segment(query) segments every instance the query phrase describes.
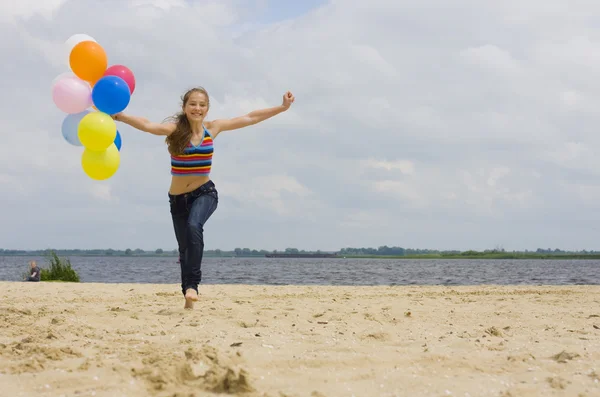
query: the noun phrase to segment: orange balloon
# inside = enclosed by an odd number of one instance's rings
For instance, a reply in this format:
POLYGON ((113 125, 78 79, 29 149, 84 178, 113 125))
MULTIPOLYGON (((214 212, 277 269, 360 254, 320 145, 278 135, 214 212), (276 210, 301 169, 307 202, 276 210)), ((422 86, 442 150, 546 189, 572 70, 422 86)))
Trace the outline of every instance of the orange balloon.
POLYGON ((97 42, 89 41, 82 41, 73 47, 69 59, 71 69, 76 76, 83 80, 93 84, 102 77, 108 66, 108 60, 105 50, 97 42))

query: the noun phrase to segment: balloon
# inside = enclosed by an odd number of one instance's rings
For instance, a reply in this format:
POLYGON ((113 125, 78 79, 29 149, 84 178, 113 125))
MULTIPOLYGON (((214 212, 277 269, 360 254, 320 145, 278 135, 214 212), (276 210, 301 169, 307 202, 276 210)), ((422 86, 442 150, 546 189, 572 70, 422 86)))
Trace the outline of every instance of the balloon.
POLYGON ((102 151, 109 147, 114 141, 116 137, 116 124, 110 116, 102 112, 91 112, 82 118, 78 126, 78 136, 83 146, 87 149, 94 151, 102 151))
POLYGON ((69 60, 70 66, 74 73, 80 78, 91 83, 94 83, 101 78, 107 67, 108 63, 106 52, 99 44, 93 41, 82 41, 74 46, 70 54, 69 60))
POLYGON ((81 158, 81 164, 84 171, 89 177, 95 180, 105 180, 113 176, 120 166, 120 155, 119 151, 115 145, 112 144, 104 150, 100 151, 96 151, 85 149, 81 158))
POLYGON ((128 85, 121 77, 115 76, 105 76, 96 82, 92 91, 92 97, 93 103, 99 111, 112 115, 123 111, 128 106, 130 99, 130 93, 128 85))
POLYGON ((120 134, 118 130, 117 130, 115 139, 114 143, 118 150, 120 151, 122 143, 120 134))
POLYGON ((66 77, 77 77, 70 71, 66 72, 64 72, 55 77, 52 81, 51 86, 54 86, 58 81, 63 79, 66 77))
POLYGON ((53 100, 57 107, 62 111, 70 114, 79 113, 92 105, 91 89, 88 83, 87 83, 76 76, 65 75, 61 77, 57 77, 52 87, 52 94, 53 100))
POLYGON ((129 88, 130 94, 133 94, 135 87, 135 78, 132 71, 124 65, 112 65, 104 72, 104 76, 109 76, 109 75, 121 77, 127 84, 129 88))
POLYGON ((90 113, 90 110, 84 110, 83 112, 75 114, 70 114, 65 117, 62 124, 62 134, 65 140, 72 145, 77 146, 83 146, 78 136, 78 126, 83 117, 90 113))
POLYGON ((83 41, 88 41, 97 42, 94 38, 86 34, 80 34, 75 34, 70 37, 65 41, 64 46, 65 62, 68 67, 69 63, 70 54, 74 47, 79 43, 83 41))

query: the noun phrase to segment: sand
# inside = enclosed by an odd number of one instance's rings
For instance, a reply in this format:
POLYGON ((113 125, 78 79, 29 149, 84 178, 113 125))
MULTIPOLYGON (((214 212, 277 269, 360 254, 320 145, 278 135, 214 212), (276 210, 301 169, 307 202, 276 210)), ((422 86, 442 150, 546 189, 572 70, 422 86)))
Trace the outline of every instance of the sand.
POLYGON ((504 286, 451 287, 430 286, 364 287, 201 285, 200 300, 193 311, 183 309, 184 300, 177 285, 0 282, 0 396, 23 396, 221 396, 233 395, 286 397, 369 396, 600 396, 600 286, 566 286, 554 287, 504 286))

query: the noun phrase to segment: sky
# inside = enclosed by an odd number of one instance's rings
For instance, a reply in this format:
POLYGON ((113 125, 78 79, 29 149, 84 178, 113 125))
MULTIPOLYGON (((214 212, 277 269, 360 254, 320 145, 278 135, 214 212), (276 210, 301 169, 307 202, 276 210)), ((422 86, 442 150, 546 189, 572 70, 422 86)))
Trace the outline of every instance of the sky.
POLYGON ((600 24, 597 17, 600 5, 590 1, 534 0, 524 3, 513 0, 500 2, 425 0, 409 2, 402 0, 280 2, 273 0, 30 0, 0 4, 0 37, 2 88, 0 99, 0 220, 0 248, 23 249, 65 248, 176 249, 167 196, 170 181, 169 156, 163 139, 118 123, 122 141, 120 170, 108 181, 95 181, 86 176, 79 165, 83 148, 69 145, 60 134, 64 114, 52 103, 51 80, 68 69, 63 43, 72 35, 80 32, 94 37, 108 53, 109 64, 124 64, 134 71, 137 87, 125 112, 159 121, 179 110, 181 94, 195 85, 206 87, 212 99, 208 119, 235 117, 255 109, 280 105, 283 93, 290 89, 297 98, 291 109, 267 121, 241 130, 224 132, 216 139, 212 177, 220 194, 219 207, 204 227, 206 249, 281 249, 336 250, 345 247, 395 246, 436 249, 600 249, 600 232, 600 24))

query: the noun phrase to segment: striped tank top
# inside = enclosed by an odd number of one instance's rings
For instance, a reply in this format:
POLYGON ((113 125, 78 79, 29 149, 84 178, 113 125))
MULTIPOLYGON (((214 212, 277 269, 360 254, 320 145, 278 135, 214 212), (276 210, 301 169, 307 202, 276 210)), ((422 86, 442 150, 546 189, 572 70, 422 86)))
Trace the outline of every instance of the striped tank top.
POLYGON ((171 155, 171 175, 180 176, 208 176, 211 170, 213 153, 213 140, 209 131, 203 126, 204 132, 202 140, 198 145, 193 145, 190 141, 184 151, 184 153, 176 156, 171 155))

